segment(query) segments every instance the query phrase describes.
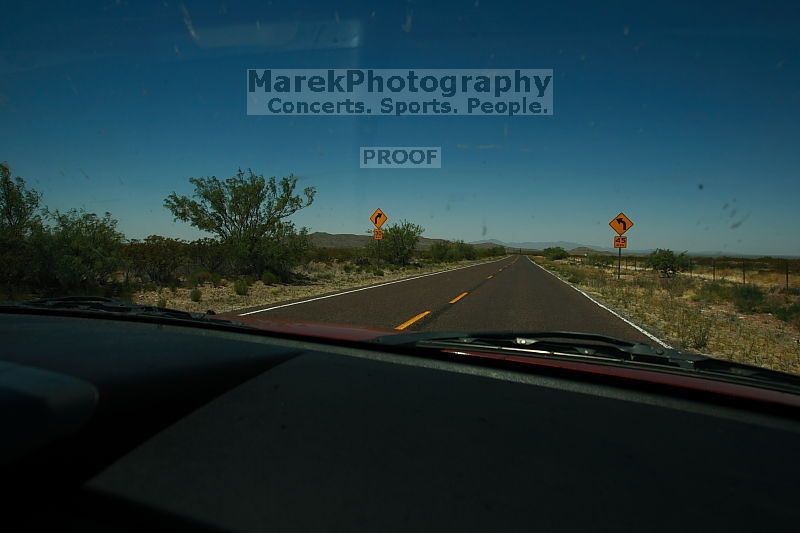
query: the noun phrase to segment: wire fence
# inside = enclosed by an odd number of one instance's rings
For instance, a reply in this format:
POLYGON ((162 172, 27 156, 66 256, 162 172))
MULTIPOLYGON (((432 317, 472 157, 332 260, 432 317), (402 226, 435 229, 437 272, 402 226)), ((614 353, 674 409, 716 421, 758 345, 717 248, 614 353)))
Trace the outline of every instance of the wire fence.
MULTIPOLYGON (((726 282, 757 285, 765 289, 780 290, 788 292, 800 292, 800 259, 774 258, 770 257, 754 258, 720 257, 704 257, 690 256, 685 258, 681 270, 684 275, 714 282, 726 282)), ((627 273, 650 270, 646 256, 622 255, 620 269, 627 273)), ((574 256, 569 259, 571 263, 585 264, 617 268, 617 257, 604 256, 574 256)))

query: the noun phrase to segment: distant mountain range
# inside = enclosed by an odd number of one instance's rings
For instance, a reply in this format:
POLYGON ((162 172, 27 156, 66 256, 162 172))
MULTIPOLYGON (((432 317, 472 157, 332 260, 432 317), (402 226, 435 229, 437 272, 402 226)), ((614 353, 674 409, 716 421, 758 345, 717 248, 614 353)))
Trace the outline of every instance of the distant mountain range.
MULTIPOLYGON (((476 245, 483 244, 487 244, 504 246, 508 248, 514 248, 526 250, 542 250, 546 248, 559 247, 564 249, 576 255, 591 253, 616 253, 616 249, 589 245, 567 241, 520 242, 513 242, 507 243, 494 239, 475 241, 471 243, 476 245)), ((628 253, 643 254, 649 253, 653 250, 629 250, 628 253)))
MULTIPOLYGON (((348 234, 332 234, 324 232, 314 232, 309 235, 311 241, 314 246, 321 248, 354 248, 365 247, 372 239, 371 235, 367 234, 362 235, 348 234)), ((421 249, 425 249, 437 242, 445 241, 447 239, 433 239, 424 237, 420 237, 417 248, 421 249)), ((479 247, 489 247, 494 245, 494 243, 473 243, 479 247)))
MULTIPOLYGON (((539 251, 549 247, 560 247, 575 255, 583 255, 592 253, 609 254, 617 254, 616 249, 609 247, 602 247, 567 241, 515 242, 505 242, 495 239, 486 239, 469 243, 479 247, 502 246, 512 249, 520 249, 528 251, 539 251)), ((324 232, 310 233, 311 244, 321 248, 350 248, 365 247, 370 241, 372 237, 368 234, 361 235, 349 234, 332 234, 324 232)), ((716 257, 725 256, 734 257, 760 257, 764 254, 744 254, 732 252, 714 251, 689 252, 693 256, 716 257)), ((426 249, 436 242, 444 241, 447 239, 434 239, 421 237, 417 248, 426 249)), ((651 253, 654 249, 626 249, 624 253, 631 255, 645 255, 651 253)), ((795 257, 777 255, 773 257, 795 257)))

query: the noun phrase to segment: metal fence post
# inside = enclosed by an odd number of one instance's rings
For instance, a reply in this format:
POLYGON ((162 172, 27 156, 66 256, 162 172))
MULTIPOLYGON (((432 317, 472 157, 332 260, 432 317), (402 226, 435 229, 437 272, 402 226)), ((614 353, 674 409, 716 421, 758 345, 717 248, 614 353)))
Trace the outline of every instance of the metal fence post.
POLYGON ((715 260, 716 259, 712 258, 712 281, 714 281, 715 283, 716 277, 715 260))

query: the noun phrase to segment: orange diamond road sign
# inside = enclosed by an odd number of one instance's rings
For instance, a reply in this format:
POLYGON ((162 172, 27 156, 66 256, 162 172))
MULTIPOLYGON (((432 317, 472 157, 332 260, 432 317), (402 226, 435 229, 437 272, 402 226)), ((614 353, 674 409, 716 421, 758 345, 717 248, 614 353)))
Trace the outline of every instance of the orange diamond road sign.
POLYGON ((379 207, 370 217, 371 222, 375 225, 376 228, 380 229, 384 223, 389 219, 379 207))
POLYGON ((383 238, 383 233, 381 229, 375 228, 377 229, 373 230, 373 239, 376 240, 382 240, 383 238))
POLYGON ((614 248, 627 248, 627 237, 625 236, 615 236, 614 239, 614 248))
POLYGON ((623 235, 627 231, 633 226, 633 222, 623 213, 620 213, 610 221, 609 224, 617 233, 619 235, 623 235))

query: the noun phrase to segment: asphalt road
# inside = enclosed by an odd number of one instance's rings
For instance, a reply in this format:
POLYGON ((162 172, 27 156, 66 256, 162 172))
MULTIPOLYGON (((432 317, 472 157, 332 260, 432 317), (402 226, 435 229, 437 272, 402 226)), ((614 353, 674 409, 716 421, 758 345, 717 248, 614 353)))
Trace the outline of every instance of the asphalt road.
POLYGON ((370 326, 418 331, 452 330, 471 331, 507 330, 522 331, 573 331, 597 333, 633 341, 653 343, 645 334, 535 264, 525 256, 511 256, 500 260, 459 269, 339 293, 239 312, 280 319, 370 326))

